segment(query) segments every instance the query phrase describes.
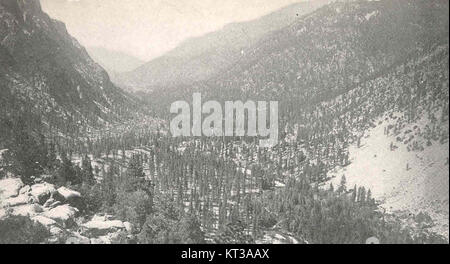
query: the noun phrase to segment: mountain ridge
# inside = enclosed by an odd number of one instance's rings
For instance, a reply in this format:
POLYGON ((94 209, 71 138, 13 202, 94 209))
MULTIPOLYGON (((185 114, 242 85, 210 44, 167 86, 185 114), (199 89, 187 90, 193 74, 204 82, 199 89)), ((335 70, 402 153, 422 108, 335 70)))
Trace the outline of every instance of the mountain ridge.
MULTIPOLYGON (((2 85, 2 97, 14 98, 25 103, 32 111, 44 117, 46 123, 58 123, 60 127, 65 127, 64 123, 69 120, 95 126, 118 119, 125 109, 131 108, 134 99, 113 84, 104 70, 90 58, 85 48, 80 45, 76 39, 69 35, 64 23, 50 18, 42 9, 38 0, 23 1, 19 0, 5 0, 0 3, 0 35, 5 36, 0 42, 0 62, 2 66, 0 70, 0 81, 2 85)), ((3 112, 12 112, 24 103, 10 103, 9 107, 1 107, 3 112)))
POLYGON ((133 56, 119 51, 115 51, 107 49, 100 47, 86 47, 87 51, 91 57, 105 69, 109 74, 111 76, 125 72, 131 71, 144 64, 144 61, 133 56))
POLYGON ((127 88, 137 91, 158 89, 169 86, 189 85, 197 81, 205 80, 230 66, 238 60, 242 49, 250 46, 255 43, 268 33, 286 26, 302 16, 313 11, 329 2, 328 0, 319 0, 306 3, 301 3, 293 4, 257 19, 238 23, 229 24, 217 31, 209 33, 199 37, 190 38, 183 42, 176 48, 157 58, 139 67, 133 71, 113 76, 113 81, 123 88, 127 88))

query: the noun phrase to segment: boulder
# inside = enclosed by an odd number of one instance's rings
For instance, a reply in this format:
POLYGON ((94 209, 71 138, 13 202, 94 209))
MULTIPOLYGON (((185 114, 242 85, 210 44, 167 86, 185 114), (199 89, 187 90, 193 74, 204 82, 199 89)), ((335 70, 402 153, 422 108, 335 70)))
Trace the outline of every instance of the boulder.
POLYGON ((29 185, 25 185, 27 186, 22 187, 19 192, 19 194, 26 194, 30 192, 31 191, 31 187, 29 185))
POLYGON ((49 218, 55 221, 65 227, 69 227, 73 225, 75 222, 75 218, 78 213, 78 209, 72 207, 68 205, 61 205, 43 213, 42 216, 49 218))
POLYGON ((79 209, 83 209, 84 205, 83 204, 83 200, 81 194, 78 192, 70 189, 66 187, 62 187, 57 190, 57 191, 54 196, 55 199, 63 203, 67 203, 74 207, 78 208, 79 209))
POLYGON ((73 199, 76 199, 81 198, 81 194, 78 192, 77 192, 65 187, 60 187, 57 191, 60 196, 61 197, 65 199, 65 201, 69 201, 73 199))
POLYGON ((39 183, 41 184, 36 184, 31 187, 31 195, 37 199, 39 203, 39 204, 43 205, 57 190, 55 189, 54 185, 46 183, 39 183))
POLYGON ((9 198, 1 202, 1 205, 4 206, 14 207, 16 206, 23 205, 27 204, 32 203, 30 197, 24 194, 22 194, 16 197, 10 198, 9 198))
POLYGON ((14 207, 11 208, 11 215, 20 216, 25 216, 32 217, 37 215, 43 212, 44 211, 42 207, 40 205, 36 204, 29 204, 25 205, 22 205, 14 207))
POLYGON ((98 237, 99 236, 103 236, 110 233, 125 229, 125 227, 122 221, 118 220, 107 220, 103 221, 96 219, 98 220, 92 220, 86 223, 82 224, 82 227, 86 229, 86 233, 92 236, 98 237))
POLYGON ((16 178, 6 178, 8 179, 4 179, 0 180, 0 201, 2 201, 9 198, 18 196, 20 190, 24 185, 22 181, 20 179, 16 178))
POLYGON ((70 237, 66 240, 66 244, 90 244, 91 242, 91 240, 89 238, 75 234, 74 235, 70 237))
POLYGON ((52 209, 60 205, 61 205, 63 204, 59 201, 54 200, 56 199, 51 198, 47 200, 44 205, 44 208, 52 209))
POLYGON ((134 229, 132 224, 129 222, 124 222, 123 224, 126 231, 131 234, 132 232, 133 234, 133 229, 134 229))
POLYGON ((58 225, 57 224, 57 222, 52 219, 46 217, 41 215, 39 215, 32 218, 33 221, 38 222, 43 225, 47 227, 48 228, 52 226, 58 225))

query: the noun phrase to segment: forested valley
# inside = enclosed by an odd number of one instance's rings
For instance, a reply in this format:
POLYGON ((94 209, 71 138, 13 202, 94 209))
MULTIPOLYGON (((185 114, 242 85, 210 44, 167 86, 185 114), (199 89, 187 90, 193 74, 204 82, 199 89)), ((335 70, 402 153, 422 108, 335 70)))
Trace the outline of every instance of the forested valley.
MULTIPOLYGON (((432 147, 443 149, 447 163, 438 165, 448 169, 449 77, 448 1, 402 0, 335 2, 301 17, 289 26, 272 32, 246 50, 238 61, 216 76, 187 85, 170 86, 146 92, 128 93, 115 86, 106 74, 68 34, 60 23, 48 17, 41 9, 37 0, 24 4, 16 0, 0 2, 0 34, 9 37, 0 46, 0 93, 0 243, 87 243, 149 244, 208 243, 235 244, 271 243, 318 244, 360 244, 375 236, 381 243, 448 243, 448 210, 442 213, 447 220, 447 233, 436 232, 434 219, 426 212, 415 212, 407 218, 386 210, 367 186, 350 185, 344 174, 335 185, 329 173, 338 168, 346 168, 352 163, 350 147, 361 148, 369 130, 382 127, 391 152, 402 147, 418 155, 432 147), (272 148, 260 148, 257 137, 172 137, 169 130, 171 103, 180 99, 190 101, 194 92, 201 92, 206 100, 268 100, 280 102, 279 144, 272 148), (48 52, 53 59, 41 58, 48 52), (51 56, 55 50, 64 52, 51 56)), ((405 171, 416 164, 407 163, 405 171)))

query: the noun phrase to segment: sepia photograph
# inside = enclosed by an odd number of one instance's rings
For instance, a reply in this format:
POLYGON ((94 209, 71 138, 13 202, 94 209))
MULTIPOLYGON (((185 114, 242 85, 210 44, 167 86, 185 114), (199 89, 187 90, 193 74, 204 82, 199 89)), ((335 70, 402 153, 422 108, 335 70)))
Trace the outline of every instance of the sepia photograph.
POLYGON ((103 245, 107 244, 184 245, 172 253, 178 264, 200 259, 210 263, 236 259, 246 260, 275 261, 273 245, 344 244, 449 244, 449 0, 21 0, 0 0, 0 244, 80 244, 103 245), (212 250, 213 245, 222 245, 221 250, 212 250))

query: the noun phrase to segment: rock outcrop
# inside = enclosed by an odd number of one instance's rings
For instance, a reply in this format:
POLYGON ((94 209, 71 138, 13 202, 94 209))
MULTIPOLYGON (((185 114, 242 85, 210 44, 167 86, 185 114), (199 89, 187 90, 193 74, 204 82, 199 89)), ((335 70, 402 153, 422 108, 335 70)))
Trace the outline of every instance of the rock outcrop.
POLYGON ((8 178, 10 179, 5 179, 0 181, 0 201, 2 201, 9 198, 18 196, 20 189, 24 186, 23 182, 19 179, 13 178, 8 178))
POLYGON ((65 187, 60 187, 57 191, 60 196, 61 197, 66 201, 71 201, 69 200, 81 198, 81 194, 80 193, 69 189, 65 187))
POLYGON ((0 109, 6 109, 12 112, 18 109, 11 102, 19 98, 38 108, 48 108, 63 115, 72 114, 79 115, 94 122, 99 118, 103 120, 116 120, 119 113, 115 110, 121 105, 134 106, 136 102, 129 96, 125 94, 111 82, 107 73, 96 63, 92 60, 84 48, 68 33, 65 24, 51 18, 42 10, 39 0, 0 0, 0 15, 1 19, 0 28, 1 43, 0 48, 0 74, 2 82, 1 86, 11 91, 9 98, 3 95, 0 99, 0 109), (33 81, 28 80, 39 77, 33 81))
POLYGON ((23 194, 19 195, 19 196, 6 199, 5 200, 1 202, 4 206, 14 207, 15 206, 24 205, 30 203, 30 199, 32 199, 27 195, 23 194))
POLYGON ((59 224, 67 228, 72 227, 75 223, 75 218, 79 212, 79 210, 68 205, 61 205, 43 213, 42 216, 49 218, 55 221, 59 224))
POLYGON ((96 220, 92 220, 82 225, 82 227, 83 227, 87 230, 86 233, 92 236, 103 236, 109 233, 115 232, 121 230, 126 230, 125 226, 123 222, 119 220, 113 220, 109 221, 109 220, 104 221, 96 220))
POLYGON ((11 215, 21 216, 25 216, 32 217, 44 212, 44 209, 38 204, 25 204, 27 205, 23 205, 12 207, 11 206, 10 211, 11 215))
POLYGON ((50 227, 58 225, 56 224, 58 223, 54 220, 41 215, 39 215, 34 217, 31 219, 39 223, 49 228, 50 227))
POLYGON ((54 185, 48 183, 42 182, 29 186, 25 186, 20 179, 14 178, 0 180, 0 220, 9 216, 25 216, 43 225, 50 231, 51 237, 47 242, 52 243, 83 244, 109 244, 118 239, 121 234, 130 234, 134 231, 131 223, 114 219, 112 215, 95 215, 86 222, 83 217, 76 218, 80 216, 80 211, 72 204, 82 202, 82 195, 78 192, 65 187, 61 187, 57 189, 54 185))
POLYGON ((58 191, 56 189, 53 184, 43 183, 41 184, 37 184, 32 186, 30 192, 33 197, 37 199, 38 203, 42 205, 53 195, 58 191))

